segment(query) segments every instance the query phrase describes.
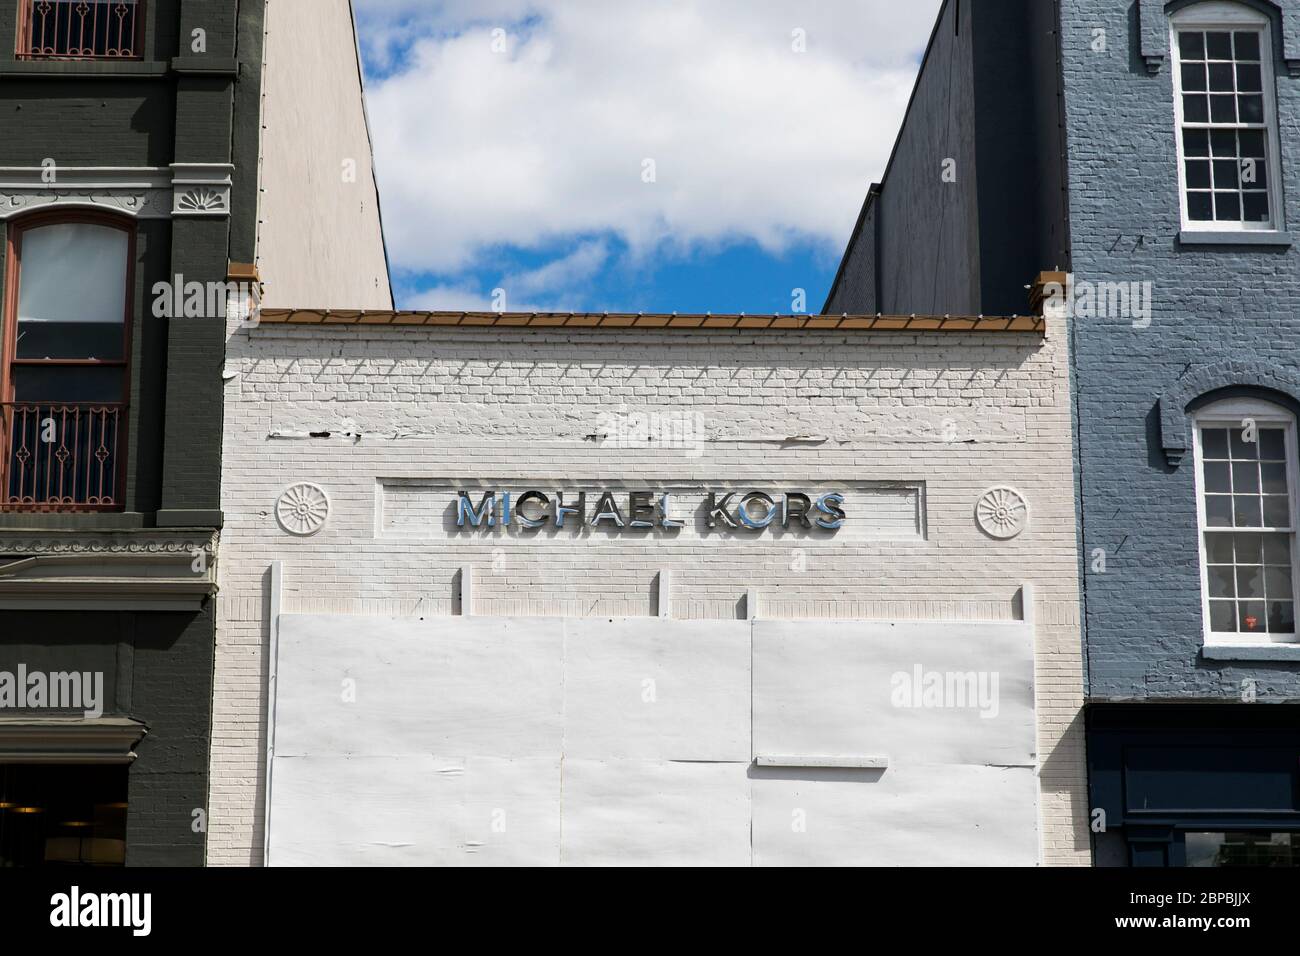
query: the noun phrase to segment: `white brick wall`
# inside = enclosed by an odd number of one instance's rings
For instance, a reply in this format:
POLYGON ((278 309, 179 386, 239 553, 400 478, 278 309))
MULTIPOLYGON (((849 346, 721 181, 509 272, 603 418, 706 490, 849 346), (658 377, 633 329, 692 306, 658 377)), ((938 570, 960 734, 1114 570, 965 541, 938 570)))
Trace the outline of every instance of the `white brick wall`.
POLYGON ((269 326, 231 333, 222 492, 226 518, 221 559, 209 853, 210 864, 260 863, 265 719, 267 568, 272 559, 285 562, 285 610, 340 613, 444 615, 458 613, 456 581, 460 566, 474 566, 476 613, 527 615, 645 615, 654 613, 655 575, 670 568, 676 617, 736 619, 748 588, 760 589, 765 617, 1010 620, 1021 583, 1034 584, 1038 627, 1037 665, 1044 860, 1086 865, 1088 856, 1068 371, 1064 328, 1053 324, 1045 341, 1027 334, 595 331, 269 326), (874 481, 925 484, 927 535, 923 540, 881 541, 854 534, 811 545, 786 536, 698 536, 648 541, 625 537, 548 535, 530 538, 382 532, 377 505, 381 479, 509 480, 514 488, 566 489, 605 484, 735 485, 782 492, 874 481), (702 415, 707 439, 701 449, 611 448, 596 437, 618 412, 702 415), (321 484, 332 498, 332 514, 319 535, 297 539, 280 530, 273 513, 283 487, 304 480, 321 484), (1031 526, 1013 541, 993 541, 975 525, 974 504, 986 487, 1016 486, 1031 503, 1031 526), (805 551, 806 571, 793 570, 796 546, 805 551))

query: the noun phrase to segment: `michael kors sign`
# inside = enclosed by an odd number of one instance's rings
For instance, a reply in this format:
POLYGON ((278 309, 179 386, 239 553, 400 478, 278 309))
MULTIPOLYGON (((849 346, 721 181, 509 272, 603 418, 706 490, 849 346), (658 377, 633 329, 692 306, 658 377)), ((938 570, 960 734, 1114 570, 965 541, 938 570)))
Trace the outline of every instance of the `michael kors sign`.
MULTIPOLYGON (((469 491, 458 491, 456 522, 457 529, 509 527, 512 523, 524 529, 580 527, 643 530, 685 528, 686 505, 670 493, 649 491, 613 492, 544 492, 534 489, 520 492, 489 490, 480 492, 477 504, 469 491)), ((710 530, 759 530, 771 528, 835 531, 846 521, 845 494, 836 492, 813 495, 797 492, 708 492, 697 512, 710 530)))

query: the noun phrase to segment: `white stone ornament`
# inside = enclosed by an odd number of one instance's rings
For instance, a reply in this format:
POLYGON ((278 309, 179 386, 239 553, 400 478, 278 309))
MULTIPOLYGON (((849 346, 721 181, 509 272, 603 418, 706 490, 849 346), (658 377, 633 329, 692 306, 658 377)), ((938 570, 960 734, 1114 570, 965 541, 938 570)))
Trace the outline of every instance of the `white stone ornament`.
POLYGON ((977 521, 982 530, 991 537, 1002 540, 1013 538, 1020 534, 1028 524, 1029 506, 1023 495, 1013 488, 1004 486, 989 488, 977 501, 975 512, 977 521))
POLYGON ((201 216, 216 216, 223 217, 229 215, 233 166, 218 164, 176 163, 171 165, 173 201, 172 215, 178 217, 201 216))
POLYGON ((276 509, 277 520, 283 530, 297 536, 310 536, 321 530, 330 512, 330 501, 325 491, 317 485, 307 482, 300 482, 287 487, 277 500, 276 509))
POLYGON ((176 202, 178 211, 197 213, 202 212, 222 211, 226 209, 226 196, 216 189, 207 187, 196 187, 177 194, 176 202))
POLYGON ((0 221, 39 208, 101 208, 126 214, 138 219, 163 219, 171 217, 227 217, 230 213, 233 165, 214 163, 175 163, 168 167, 64 167, 60 166, 0 167, 0 221), (47 178, 52 169, 56 178, 47 178))

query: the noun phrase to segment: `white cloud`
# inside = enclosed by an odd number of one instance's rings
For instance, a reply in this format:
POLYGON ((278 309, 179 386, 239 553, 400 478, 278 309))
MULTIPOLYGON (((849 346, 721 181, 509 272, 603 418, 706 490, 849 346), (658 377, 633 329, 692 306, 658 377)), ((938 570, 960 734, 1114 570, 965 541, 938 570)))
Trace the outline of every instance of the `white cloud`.
POLYGON ((605 263, 609 256, 608 246, 604 241, 583 242, 573 252, 536 269, 508 276, 501 285, 510 293, 528 296, 547 295, 565 291, 595 275, 605 263))
POLYGON ((416 311, 436 311, 483 312, 492 311, 492 304, 489 297, 476 288, 462 284, 440 284, 403 297, 402 308, 416 311))
POLYGON ((493 287, 485 292, 469 281, 437 284, 402 296, 403 307, 419 310, 444 311, 491 311, 498 303, 493 298, 499 291, 505 298, 499 303, 506 311, 571 311, 586 306, 586 298, 575 291, 599 272, 609 259, 608 244, 601 240, 581 242, 574 250, 535 269, 512 273, 490 283, 493 287))
MULTIPOLYGON (((843 245, 869 183, 883 171, 940 0, 828 0, 818 3, 741 0, 653 3, 624 0, 457 0, 432 5, 405 0, 360 0, 363 43, 380 58, 404 29, 420 33, 393 74, 369 83, 369 102, 390 255, 399 269, 452 274, 484 263, 493 246, 532 248, 612 232, 641 257, 729 239, 752 239, 773 252, 798 238, 843 245), (491 52, 492 27, 507 30, 507 52, 491 52), (807 52, 792 51, 794 30, 805 30, 807 52), (642 181, 645 159, 654 160, 656 182, 642 181)), ((517 281, 545 294, 609 254, 603 245, 590 245, 517 281)))

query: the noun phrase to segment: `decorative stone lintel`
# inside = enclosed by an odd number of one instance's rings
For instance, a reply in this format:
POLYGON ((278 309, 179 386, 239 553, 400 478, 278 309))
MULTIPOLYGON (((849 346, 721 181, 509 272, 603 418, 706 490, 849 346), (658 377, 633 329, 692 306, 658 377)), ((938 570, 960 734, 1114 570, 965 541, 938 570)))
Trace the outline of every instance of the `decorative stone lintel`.
POLYGON ((166 218, 170 216, 171 173, 169 169, 154 167, 62 167, 53 164, 36 167, 0 167, 0 220, 24 213, 49 208, 88 208, 128 214, 137 218, 166 218))
POLYGON ((217 535, 212 532, 181 532, 128 530, 117 532, 87 532, 74 530, 24 531, 0 530, 0 559, 9 556, 100 554, 187 554, 197 547, 216 549, 217 535))
POLYGON ((175 216, 223 217, 230 214, 233 165, 226 163, 177 163, 167 167, 64 167, 53 165, 30 167, 0 167, 0 221, 28 212, 55 208, 96 209, 125 214, 138 219, 166 219, 175 216))
POLYGON ((1216 391, 1231 388, 1248 388, 1280 394, 1300 403, 1300 374, 1282 367, 1256 361, 1227 360, 1193 367, 1184 372, 1158 399, 1161 446, 1168 466, 1177 468, 1192 448, 1191 430, 1186 409, 1195 400, 1216 391))
POLYGON ((197 611, 216 590, 216 563, 217 535, 208 533, 166 535, 130 533, 93 535, 26 532, 0 535, 0 610, 39 610, 43 609, 197 611))
MULTIPOLYGON (((1190 4, 1194 0, 1137 0, 1140 41, 1140 52, 1149 73, 1159 74, 1169 54, 1170 34, 1169 15, 1190 4)), ((1291 76, 1300 76, 1300 15, 1290 3, 1280 4, 1272 0, 1244 0, 1246 5, 1281 20, 1283 60, 1291 76)))

